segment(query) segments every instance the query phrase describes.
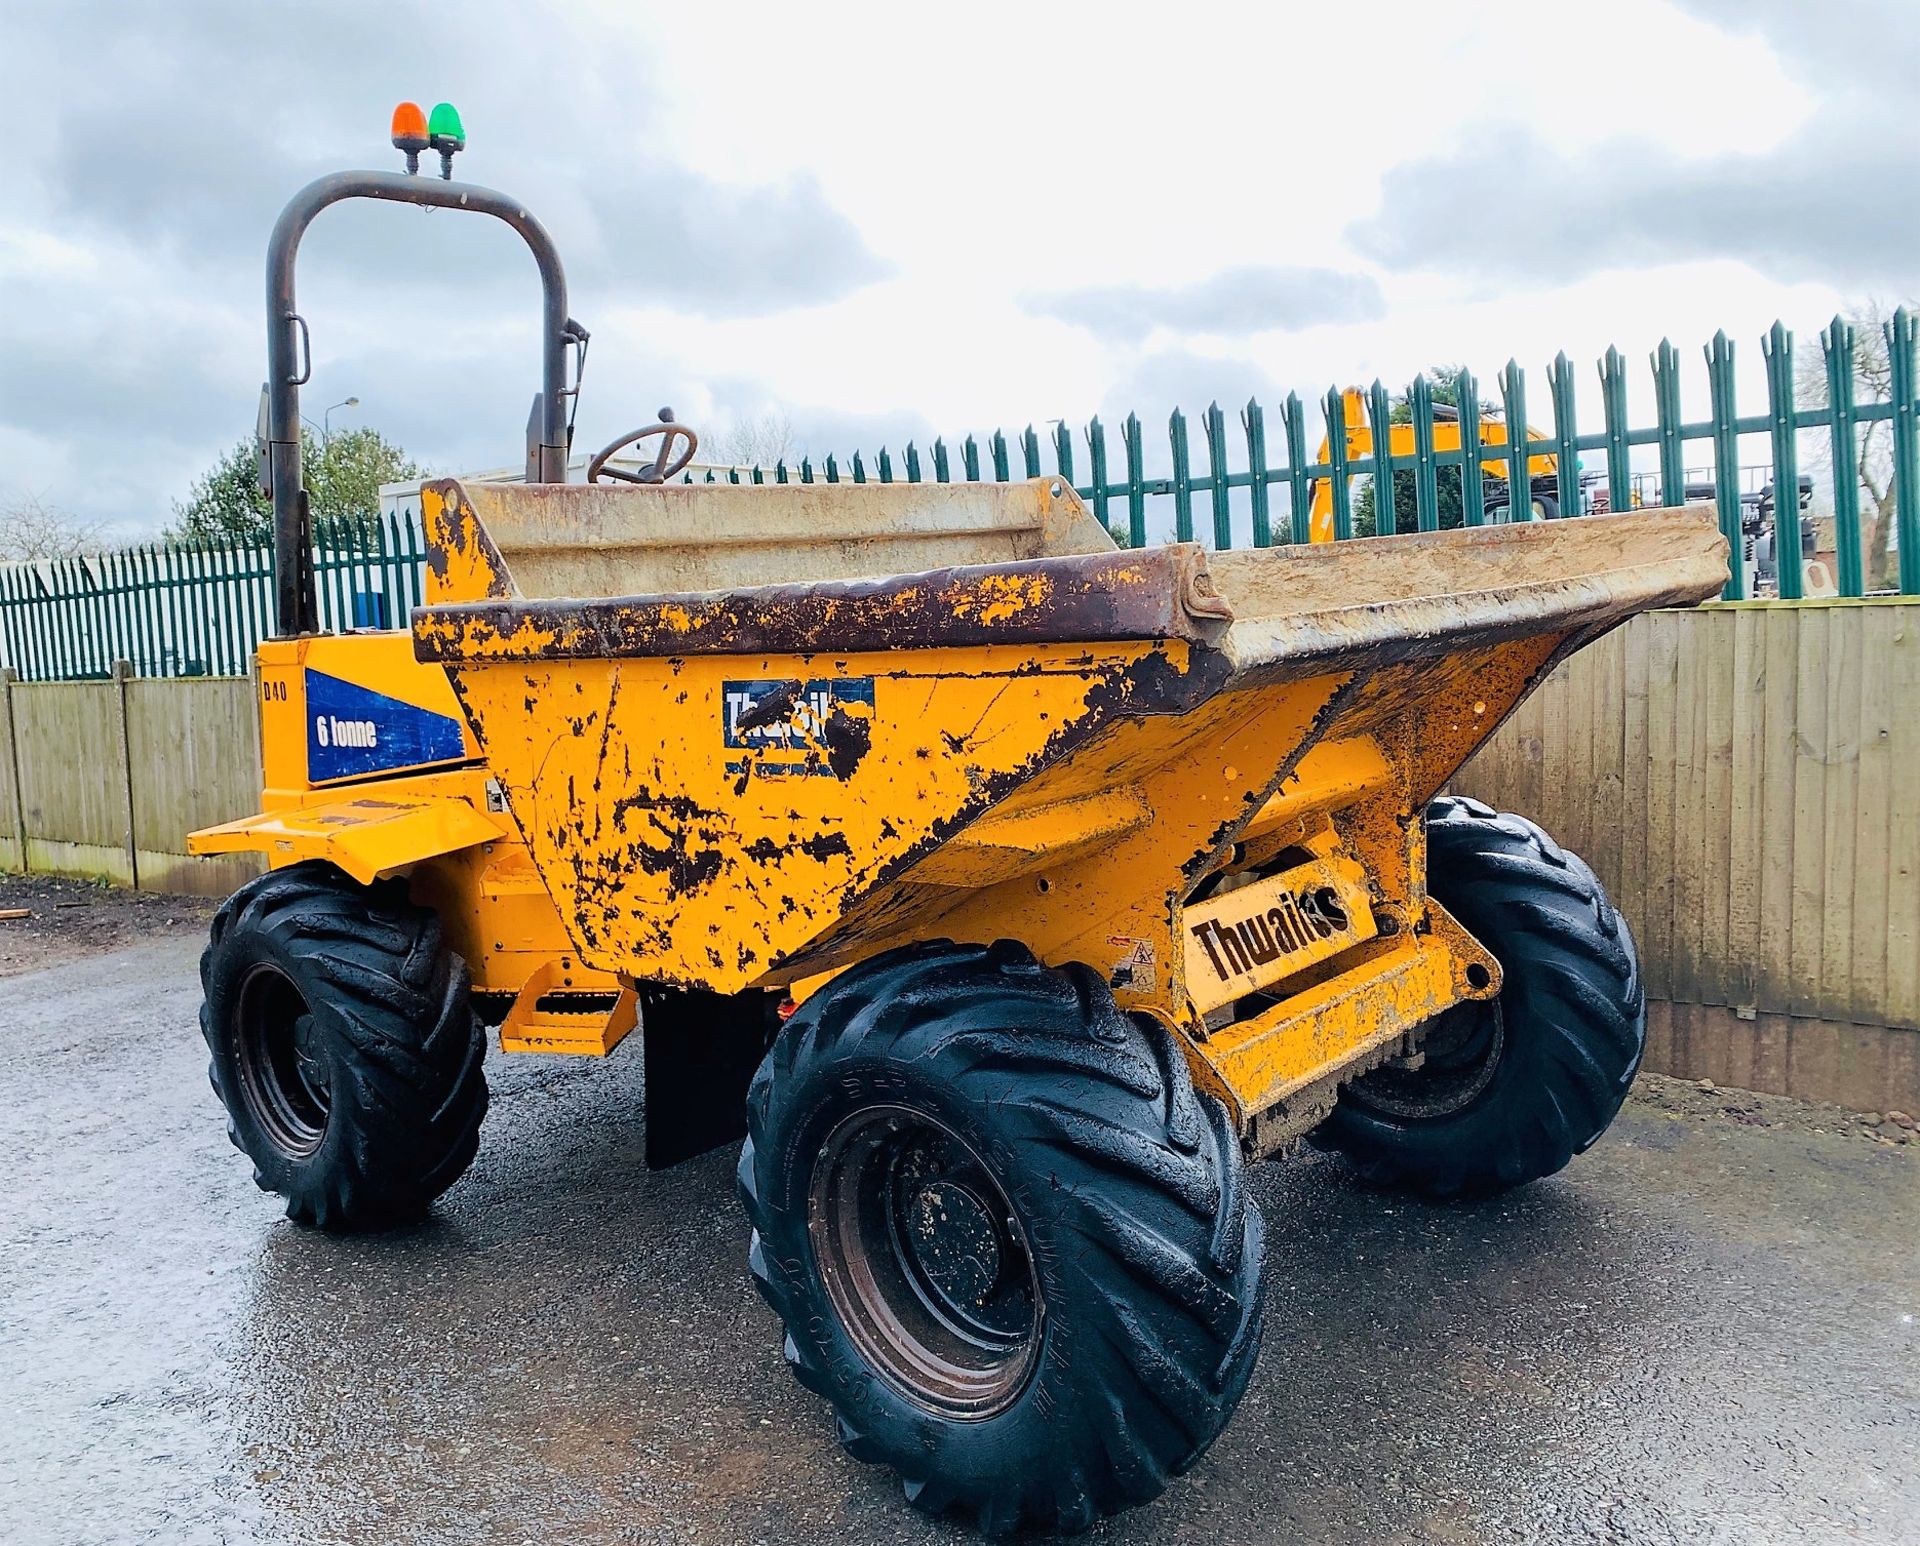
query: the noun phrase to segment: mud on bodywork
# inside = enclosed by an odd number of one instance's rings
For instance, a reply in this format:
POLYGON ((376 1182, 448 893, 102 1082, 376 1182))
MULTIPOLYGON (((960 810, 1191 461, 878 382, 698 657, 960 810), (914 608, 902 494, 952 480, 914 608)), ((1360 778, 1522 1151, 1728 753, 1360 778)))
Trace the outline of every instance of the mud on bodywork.
POLYGON ((488 757, 585 959, 653 980, 731 993, 765 975, 1023 784, 1118 720, 1173 712, 1218 684, 1218 670, 1171 643, 1098 651, 1062 648, 986 670, 945 650, 886 657, 785 657, 762 678, 736 678, 737 657, 550 663, 532 661, 449 667, 461 702, 488 739, 488 757))
MULTIPOLYGON (((873 651, 1018 643, 1168 639, 1201 644, 1219 640, 1233 617, 1213 588, 1200 550, 1190 544, 1134 552, 1061 556, 1010 564, 955 567, 916 575, 757 587, 751 590, 588 600, 487 600, 428 605, 413 616, 417 656, 424 661, 599 659, 706 653, 739 654, 873 651)), ((449 566, 486 540, 457 522, 445 540, 460 536, 461 549, 434 547, 439 561, 449 566)))

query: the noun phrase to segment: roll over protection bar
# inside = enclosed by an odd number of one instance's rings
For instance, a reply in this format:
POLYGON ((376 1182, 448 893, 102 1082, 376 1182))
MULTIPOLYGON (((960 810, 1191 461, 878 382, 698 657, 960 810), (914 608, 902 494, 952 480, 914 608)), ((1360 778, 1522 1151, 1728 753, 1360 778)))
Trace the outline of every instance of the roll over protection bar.
POLYGON ((528 427, 528 480, 553 484, 566 482, 570 432, 562 400, 578 392, 578 378, 567 387, 566 353, 569 345, 585 346, 587 331, 568 316, 566 282, 562 262, 549 234, 519 201, 482 186, 401 173, 356 171, 331 174, 309 183, 283 208, 269 240, 266 274, 269 373, 262 395, 261 455, 263 483, 273 503, 273 546, 276 571, 276 637, 318 632, 318 611, 311 556, 311 525, 301 466, 299 390, 312 373, 308 330, 295 302, 295 267, 299 244, 309 224, 322 209, 347 199, 364 198, 483 213, 505 222, 523 238, 535 258, 543 288, 542 383, 528 427))

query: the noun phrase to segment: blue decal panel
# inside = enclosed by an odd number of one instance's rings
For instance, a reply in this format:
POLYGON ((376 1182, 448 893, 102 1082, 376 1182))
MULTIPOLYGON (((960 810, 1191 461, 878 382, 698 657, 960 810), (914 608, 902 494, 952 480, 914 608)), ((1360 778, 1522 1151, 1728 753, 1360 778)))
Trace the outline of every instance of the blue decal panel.
POLYGON ((309 781, 319 783, 465 759, 466 753, 462 729, 458 721, 310 668, 305 672, 309 781))
POLYGON ((722 683, 722 738, 725 749, 755 754, 726 760, 727 773, 760 777, 797 776, 845 778, 850 775, 869 746, 875 702, 873 677, 811 680, 727 680, 722 683), (858 706, 858 714, 844 714, 845 706, 858 706))

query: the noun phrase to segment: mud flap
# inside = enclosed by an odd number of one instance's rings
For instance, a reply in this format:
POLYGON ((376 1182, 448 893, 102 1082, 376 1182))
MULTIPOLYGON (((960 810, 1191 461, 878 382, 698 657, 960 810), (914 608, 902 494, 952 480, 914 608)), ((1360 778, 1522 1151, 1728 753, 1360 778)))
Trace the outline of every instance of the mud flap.
POLYGON ((778 993, 750 989, 733 995, 644 984, 639 989, 644 1058, 645 1104, 645 1162, 650 1169, 663 1169, 743 1138, 746 1132, 745 1096, 750 1082, 778 1032, 778 993))

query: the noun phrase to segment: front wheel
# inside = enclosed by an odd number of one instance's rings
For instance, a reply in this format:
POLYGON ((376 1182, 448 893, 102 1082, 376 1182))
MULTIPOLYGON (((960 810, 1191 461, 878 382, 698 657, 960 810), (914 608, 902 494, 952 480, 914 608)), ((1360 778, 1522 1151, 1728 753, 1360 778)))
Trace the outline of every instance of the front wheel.
POLYGON ((1205 1451, 1240 1401, 1258 1352, 1262 1222, 1241 1188, 1241 1153, 1223 1107, 1195 1092, 1171 1032, 1124 1017, 1096 973, 1043 967, 1022 946, 937 943, 890 951, 848 971, 810 998, 790 1021, 753 1082, 738 1182, 754 1230, 749 1261, 757 1285, 786 1326, 785 1355, 799 1381, 834 1404, 842 1442, 856 1458, 892 1466, 919 1508, 961 1511, 987 1532, 1085 1528, 1101 1516, 1152 1498, 1205 1451))
POLYGON ((1428 806, 1428 891, 1500 961, 1504 983, 1494 1000, 1457 1005, 1428 1028, 1418 1069, 1380 1068, 1350 1083, 1313 1140, 1348 1156, 1368 1180, 1437 1196, 1497 1191, 1552 1174, 1593 1143, 1616 1116, 1640 1063, 1645 1041, 1645 1003, 1633 937, 1588 866, 1532 823, 1465 798, 1442 797, 1428 806))
POLYGON ((416 1219, 472 1162, 488 1101, 483 1069, 485 1041, 469 1002, 467 967, 445 944, 437 915, 408 901, 403 881, 362 887, 325 863, 307 862, 267 874, 241 888, 219 908, 200 967, 205 996, 200 1023, 211 1054, 209 1078, 228 1110, 230 1139, 253 1160, 255 1183, 286 1198, 288 1217, 333 1231, 378 1228, 416 1219))

